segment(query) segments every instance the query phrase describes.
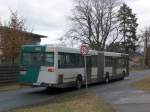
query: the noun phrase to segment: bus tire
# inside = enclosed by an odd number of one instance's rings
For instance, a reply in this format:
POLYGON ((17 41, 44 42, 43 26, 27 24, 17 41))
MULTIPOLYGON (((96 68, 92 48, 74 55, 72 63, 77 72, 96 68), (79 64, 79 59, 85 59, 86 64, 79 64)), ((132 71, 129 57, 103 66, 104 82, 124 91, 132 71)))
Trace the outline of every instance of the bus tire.
POLYGON ((76 87, 77 89, 81 89, 82 85, 82 76, 78 76, 76 80, 76 87))
POLYGON ((122 73, 122 80, 124 80, 126 73, 124 70, 122 73))
POLYGON ((105 82, 108 84, 110 80, 109 73, 107 71, 106 75, 105 82))

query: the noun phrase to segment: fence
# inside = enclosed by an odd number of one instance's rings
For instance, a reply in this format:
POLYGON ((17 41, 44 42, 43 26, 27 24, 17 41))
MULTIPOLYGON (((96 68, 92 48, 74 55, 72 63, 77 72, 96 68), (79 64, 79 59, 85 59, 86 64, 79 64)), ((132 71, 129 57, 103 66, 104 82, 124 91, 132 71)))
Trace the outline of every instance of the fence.
POLYGON ((2 84, 6 85, 4 84, 8 85, 6 84, 16 83, 18 78, 19 72, 19 66, 13 65, 0 65, 0 85, 4 85, 2 84))

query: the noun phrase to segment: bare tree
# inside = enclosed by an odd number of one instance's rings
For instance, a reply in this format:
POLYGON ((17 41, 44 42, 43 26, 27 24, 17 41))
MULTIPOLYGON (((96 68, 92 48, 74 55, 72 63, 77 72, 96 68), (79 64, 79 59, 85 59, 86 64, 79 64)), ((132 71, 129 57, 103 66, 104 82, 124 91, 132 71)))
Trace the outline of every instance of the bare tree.
POLYGON ((79 43, 78 40, 75 40, 71 38, 68 38, 68 35, 66 36, 67 35, 63 36, 62 37, 58 39, 59 43, 58 42, 59 46, 68 47, 73 48, 78 47, 80 46, 76 43, 79 43))
POLYGON ((70 19, 72 23, 72 27, 71 28, 67 33, 67 37, 70 38, 77 40, 80 40, 80 42, 88 44, 93 49, 100 50, 104 50, 105 48, 106 43, 109 37, 110 38, 115 38, 111 40, 116 40, 115 37, 110 36, 111 33, 117 33, 113 31, 117 28, 116 24, 117 22, 116 17, 117 5, 118 1, 116 0, 76 0, 76 5, 73 11, 73 15, 70 19))
POLYGON ((148 64, 148 59, 149 57, 150 58, 149 56, 148 58, 148 53, 149 55, 150 53, 149 54, 150 46, 150 27, 148 28, 147 28, 143 31, 142 32, 140 36, 139 34, 140 40, 139 41, 139 45, 142 45, 140 44, 144 45, 144 63, 147 67, 149 63, 148 64))

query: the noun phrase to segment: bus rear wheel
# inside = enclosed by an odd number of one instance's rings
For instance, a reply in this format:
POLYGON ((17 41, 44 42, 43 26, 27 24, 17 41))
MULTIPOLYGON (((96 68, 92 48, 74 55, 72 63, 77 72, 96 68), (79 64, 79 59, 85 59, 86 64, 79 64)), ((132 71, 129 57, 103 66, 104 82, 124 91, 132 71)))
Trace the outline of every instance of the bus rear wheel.
POLYGON ((124 80, 126 73, 124 70, 122 73, 122 80, 124 80))
POLYGON ((76 83, 76 87, 77 89, 81 89, 82 85, 82 77, 77 77, 76 83))
POLYGON ((106 77, 105 82, 108 83, 109 83, 109 77, 106 77))
POLYGON ((109 77, 109 73, 106 73, 106 75, 105 82, 108 83, 109 83, 110 79, 109 77))

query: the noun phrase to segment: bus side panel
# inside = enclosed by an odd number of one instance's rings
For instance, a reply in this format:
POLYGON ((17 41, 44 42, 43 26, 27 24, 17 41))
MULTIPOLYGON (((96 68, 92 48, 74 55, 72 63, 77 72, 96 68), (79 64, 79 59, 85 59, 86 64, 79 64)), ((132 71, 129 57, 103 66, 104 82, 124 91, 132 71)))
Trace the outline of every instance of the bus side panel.
POLYGON ((106 77, 106 74, 109 73, 109 76, 112 77, 113 75, 113 67, 104 67, 104 77, 106 77))
POLYGON ((41 67, 41 69, 39 73, 38 81, 36 82, 40 83, 53 84, 57 84, 57 81, 58 77, 56 73, 57 72, 48 72, 48 68, 50 67, 43 67, 45 66, 41 67))
POLYGON ((78 75, 81 75, 84 81, 84 68, 67 68, 69 69, 65 68, 63 69, 58 69, 58 75, 62 75, 63 77, 63 83, 74 82, 75 82, 78 75))
MULTIPOLYGON (((78 75, 81 75, 82 76, 82 80, 85 81, 84 70, 84 68, 71 68, 73 69, 70 68, 66 69, 68 68, 64 69, 58 69, 58 75, 63 75, 63 83, 75 82, 78 75)), ((97 80, 97 68, 92 68, 91 78, 91 82, 90 80, 89 83, 94 81, 97 80)))
POLYGON ((130 74, 129 67, 129 57, 126 57, 126 72, 127 70, 126 74, 127 78, 130 74))
POLYGON ((126 74, 127 72, 126 68, 117 68, 116 71, 117 76, 118 75, 122 75, 122 74, 124 70, 126 74))
POLYGON ((97 79, 97 67, 92 67, 91 79, 97 79))
POLYGON ((32 84, 37 82, 39 74, 40 68, 39 66, 30 66, 28 67, 23 67, 27 70, 23 71, 21 71, 20 74, 19 78, 19 82, 23 84, 32 85, 32 84))
POLYGON ((99 53, 98 56, 98 62, 97 66, 98 64, 97 77, 99 79, 97 80, 102 81, 104 77, 104 53, 99 53))

